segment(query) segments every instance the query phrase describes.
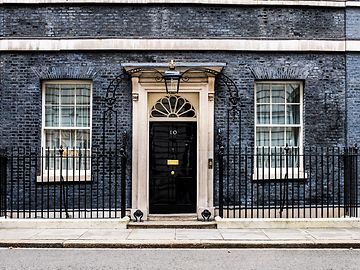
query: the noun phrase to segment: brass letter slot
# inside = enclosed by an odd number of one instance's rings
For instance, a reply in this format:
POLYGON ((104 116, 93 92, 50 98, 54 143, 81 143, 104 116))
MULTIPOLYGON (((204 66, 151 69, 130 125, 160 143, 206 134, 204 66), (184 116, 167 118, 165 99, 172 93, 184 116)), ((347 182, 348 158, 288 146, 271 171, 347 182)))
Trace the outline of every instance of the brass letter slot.
POLYGON ((179 160, 167 160, 167 165, 179 165, 179 160))

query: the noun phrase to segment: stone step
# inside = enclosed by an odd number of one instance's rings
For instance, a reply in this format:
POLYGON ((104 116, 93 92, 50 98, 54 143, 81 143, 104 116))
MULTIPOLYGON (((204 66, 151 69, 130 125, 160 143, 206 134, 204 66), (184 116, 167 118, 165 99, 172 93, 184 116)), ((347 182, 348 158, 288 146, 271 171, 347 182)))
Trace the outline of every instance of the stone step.
POLYGON ((136 222, 132 221, 128 223, 127 228, 130 229, 161 229, 165 228, 184 229, 213 229, 217 228, 216 222, 210 221, 211 222, 206 222, 194 220, 195 221, 189 220, 157 220, 155 221, 150 221, 136 222))
POLYGON ((149 215, 148 216, 148 221, 197 221, 197 215, 195 214, 174 214, 168 215, 170 214, 151 214, 149 215))

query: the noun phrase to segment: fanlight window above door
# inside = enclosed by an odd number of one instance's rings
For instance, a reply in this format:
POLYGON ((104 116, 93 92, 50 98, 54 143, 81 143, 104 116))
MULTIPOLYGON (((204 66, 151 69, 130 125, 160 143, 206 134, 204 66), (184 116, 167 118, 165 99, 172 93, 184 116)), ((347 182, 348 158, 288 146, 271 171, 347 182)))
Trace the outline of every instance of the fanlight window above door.
POLYGON ((190 118, 196 118, 196 113, 195 109, 191 103, 186 99, 180 96, 176 95, 168 95, 158 100, 152 108, 150 114, 150 118, 158 117, 175 118, 183 117, 190 118))

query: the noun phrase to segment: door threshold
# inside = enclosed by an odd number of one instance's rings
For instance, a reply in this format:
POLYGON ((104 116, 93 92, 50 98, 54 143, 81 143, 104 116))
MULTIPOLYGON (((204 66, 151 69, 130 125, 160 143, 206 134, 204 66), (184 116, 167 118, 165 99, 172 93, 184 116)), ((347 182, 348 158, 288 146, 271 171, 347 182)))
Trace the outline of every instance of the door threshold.
POLYGON ((207 222, 195 220, 172 220, 166 219, 168 220, 155 220, 139 222, 133 222, 133 221, 127 224, 127 228, 130 229, 216 229, 218 224, 214 221, 207 222))
POLYGON ((148 220, 151 221, 166 221, 164 220, 172 221, 170 220, 177 221, 175 220, 182 221, 196 221, 197 219, 197 214, 195 213, 186 213, 182 214, 149 214, 148 216, 148 220))

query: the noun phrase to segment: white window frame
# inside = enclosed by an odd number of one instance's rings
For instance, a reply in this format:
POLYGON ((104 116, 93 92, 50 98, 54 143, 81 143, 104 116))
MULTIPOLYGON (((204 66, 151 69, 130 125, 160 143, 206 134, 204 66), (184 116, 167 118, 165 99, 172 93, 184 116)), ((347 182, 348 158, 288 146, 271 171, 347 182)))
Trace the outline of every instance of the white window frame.
MULTIPOLYGON (((93 86, 92 81, 88 80, 48 80, 42 82, 41 89, 42 93, 42 118, 41 141, 41 163, 42 161, 40 174, 37 178, 37 183, 59 182, 61 181, 60 176, 60 169, 52 170, 48 170, 45 168, 46 150, 46 145, 45 130, 89 130, 89 142, 90 146, 89 151, 90 164, 88 164, 88 168, 79 170, 67 170, 63 167, 62 173, 64 181, 65 182, 91 181, 91 156, 92 134, 92 123, 93 101, 93 86), (45 127, 45 117, 46 107, 45 109, 46 86, 53 84, 65 84, 69 85, 74 84, 86 84, 90 86, 90 112, 89 127, 45 127)), ((66 150, 64 147, 63 159, 66 159, 66 150)), ((69 149, 69 152, 73 150, 74 149, 69 149)))
MULTIPOLYGON (((254 165, 253 180, 266 180, 299 179, 301 180, 307 177, 303 167, 303 149, 304 127, 304 117, 303 113, 304 101, 304 85, 303 81, 297 80, 288 80, 284 81, 274 80, 263 80, 259 81, 255 81, 254 86, 254 156, 254 165), (257 124, 257 117, 258 114, 257 109, 257 105, 262 103, 257 103, 257 86, 260 84, 285 84, 294 84, 296 83, 300 85, 300 124, 257 124), (282 164, 282 167, 275 168, 271 166, 270 167, 261 166, 257 167, 257 148, 261 150, 261 146, 258 148, 257 143, 257 127, 274 128, 278 127, 283 128, 292 127, 296 127, 300 128, 299 135, 299 166, 293 167, 289 165, 286 171, 286 164, 282 164)), ((278 152, 280 155, 281 147, 277 147, 277 154, 278 152)), ((270 109, 270 119, 272 119, 272 109, 270 109)), ((270 100, 270 102, 265 105, 270 105, 274 103, 270 100)), ((271 145, 271 133, 270 134, 269 140, 271 145)), ((271 152, 271 146, 270 147, 270 154, 271 152)), ((285 108, 287 103, 285 102, 285 108)), ((287 116, 285 113, 285 119, 287 116)), ((283 139, 286 141, 286 138, 283 139)))

